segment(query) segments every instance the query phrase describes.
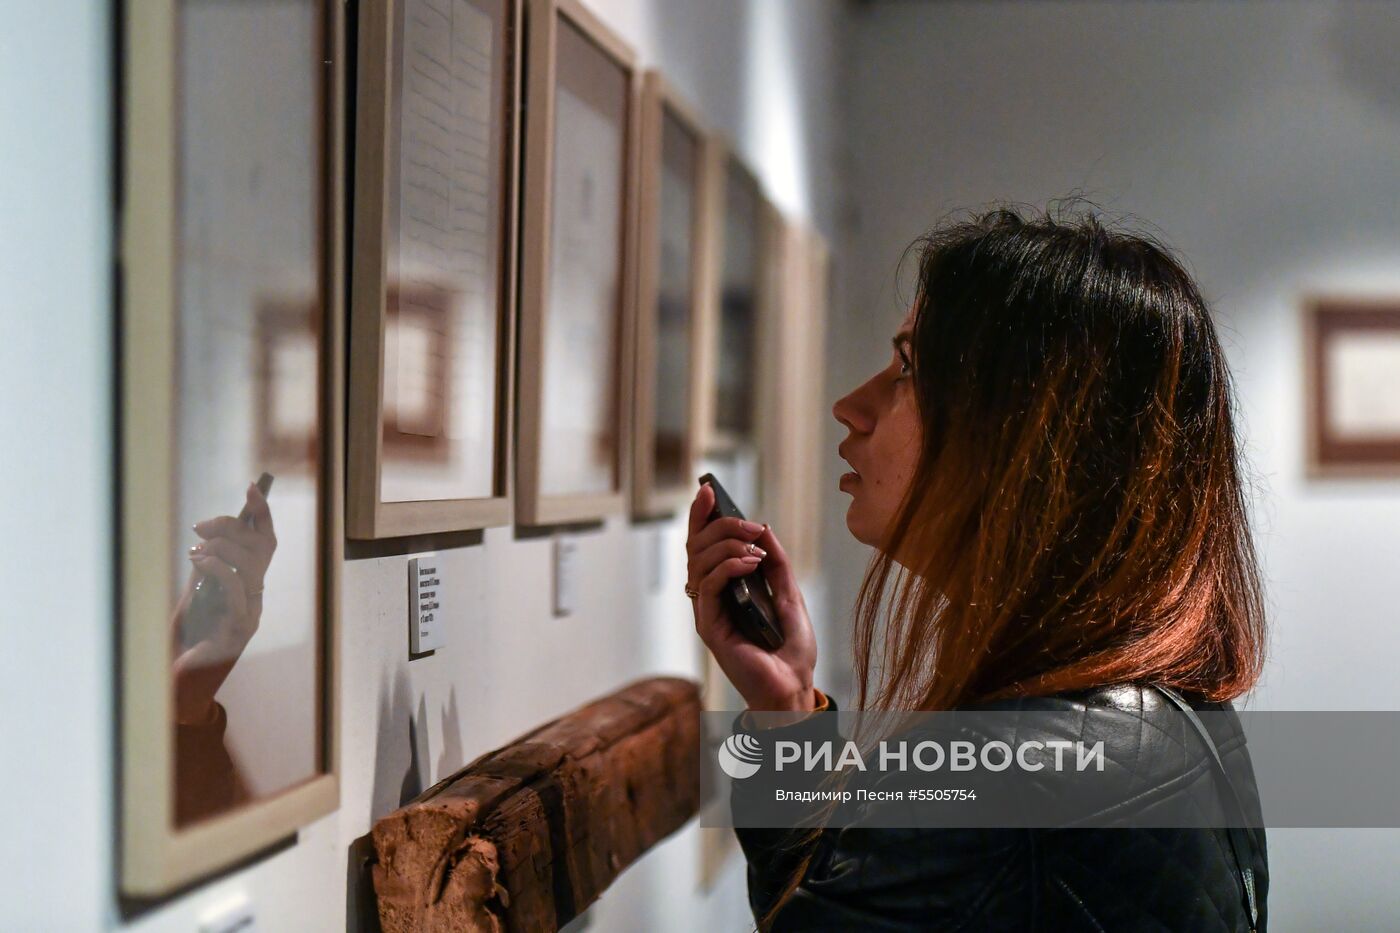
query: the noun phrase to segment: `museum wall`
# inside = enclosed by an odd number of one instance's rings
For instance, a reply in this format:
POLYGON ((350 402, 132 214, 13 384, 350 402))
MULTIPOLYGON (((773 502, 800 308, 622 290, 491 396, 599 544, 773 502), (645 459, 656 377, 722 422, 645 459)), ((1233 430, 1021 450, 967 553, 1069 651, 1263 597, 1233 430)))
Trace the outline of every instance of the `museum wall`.
MULTIPOLYGON (((700 650, 684 595, 683 518, 635 526, 620 516, 572 535, 580 544, 578 608, 564 619, 551 615, 551 536, 520 535, 514 528, 349 547, 342 577, 340 808, 300 831, 294 844, 153 906, 120 905, 115 888, 113 489, 112 72, 113 20, 91 3, 17 4, 3 61, 4 127, 23 142, 0 151, 4 308, 22 311, 0 346, 7 452, 0 460, 5 558, 0 578, 9 648, 0 655, 4 703, 3 817, 10 836, 0 860, 7 890, 23 894, 2 911, 20 929, 189 931, 228 901, 247 897, 262 931, 356 930, 358 848, 374 819, 481 753, 578 704, 650 673, 700 674, 700 650), (410 662, 407 654, 405 566, 408 557, 428 548, 440 552, 451 616, 444 649, 410 662)), ((838 204, 840 42, 847 13, 838 0, 706 0, 597 0, 589 5, 636 47, 646 65, 663 64, 673 83, 749 163, 779 207, 834 238, 838 204)), ((573 930, 739 930, 748 922, 741 857, 734 856, 711 892, 700 891, 700 841, 693 823, 630 868, 573 930)), ((824 579, 804 581, 818 626, 825 626, 824 579)))
MULTIPOLYGON (((1110 211, 1137 214, 1184 254, 1218 312, 1243 411, 1243 429, 1256 485, 1256 533, 1265 568, 1272 631, 1271 660, 1250 707, 1280 709, 1400 709, 1393 659, 1400 647, 1396 608, 1400 603, 1400 482, 1309 480, 1304 474, 1301 296, 1308 291, 1400 290, 1400 219, 1395 210, 1400 163, 1400 17, 1385 3, 1259 2, 1100 3, 1018 2, 874 3, 855 15, 850 135, 861 143, 846 192, 857 211, 849 239, 846 317, 834 316, 833 382, 853 384, 888 354, 887 335, 899 319, 893 270, 904 246, 946 212, 1001 198, 1039 203, 1078 190, 1110 211), (868 314, 889 326, 867 326, 868 314)), ((1270 914, 1276 930, 1391 929, 1400 911, 1400 893, 1388 879, 1388 867, 1400 859, 1400 832, 1270 829, 1270 914)), ((856 563, 832 559, 832 605, 850 605, 856 563)))

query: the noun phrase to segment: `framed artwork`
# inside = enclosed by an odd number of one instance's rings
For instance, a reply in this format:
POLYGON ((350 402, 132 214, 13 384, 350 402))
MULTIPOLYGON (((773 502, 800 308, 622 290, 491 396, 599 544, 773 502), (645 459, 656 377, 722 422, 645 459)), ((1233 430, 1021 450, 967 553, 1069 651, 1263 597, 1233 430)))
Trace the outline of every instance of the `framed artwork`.
POLYGON ((337 629, 341 541, 341 308, 342 148, 343 25, 338 2, 283 0, 259 3, 151 1, 124 7, 121 264, 119 607, 120 669, 120 888, 133 898, 156 898, 260 851, 338 806, 337 629))
POLYGON ((768 219, 766 202, 756 177, 728 150, 720 154, 722 185, 717 233, 718 291, 710 359, 712 369, 706 443, 706 453, 726 452, 757 444, 760 426, 762 316, 768 270, 764 263, 768 219))
POLYGON ((694 495, 697 410, 701 386, 697 352, 711 256, 706 235, 712 177, 702 122, 655 70, 643 79, 635 355, 636 377, 633 412, 632 514, 636 517, 656 517, 677 512, 694 495))
POLYGON ((630 466, 627 441, 631 423, 633 272, 636 244, 636 176, 639 114, 635 58, 629 48, 577 0, 530 0, 527 10, 528 73, 521 269, 521 311, 516 518, 521 525, 544 525, 598 519, 626 508, 630 466))
POLYGON ((825 339, 830 283, 830 253, 819 233, 800 223, 779 218, 772 264, 778 275, 774 331, 781 350, 772 354, 775 415, 765 448, 769 454, 765 484, 771 491, 769 517, 799 575, 813 573, 819 565, 821 504, 830 491, 822 489, 823 440, 830 409, 825 386, 825 339))
POLYGON ((781 271, 776 263, 782 217, 765 196, 755 176, 722 141, 714 141, 710 155, 716 180, 713 219, 709 236, 714 259, 702 317, 700 363, 699 448, 708 465, 720 475, 733 496, 735 486, 753 490, 742 500, 735 495, 736 504, 749 515, 762 517, 767 508, 776 464, 767 461, 768 441, 774 429, 777 374, 775 362, 777 302, 781 286, 781 271))
POLYGON ((1309 473, 1319 476, 1338 475, 1400 477, 1400 298, 1334 296, 1310 299, 1306 304, 1306 351, 1309 473))
POLYGON ((511 466, 514 343, 515 249, 521 11, 516 0, 387 0, 361 7, 359 25, 347 480, 347 530, 350 537, 370 539, 502 525, 511 522, 511 466))

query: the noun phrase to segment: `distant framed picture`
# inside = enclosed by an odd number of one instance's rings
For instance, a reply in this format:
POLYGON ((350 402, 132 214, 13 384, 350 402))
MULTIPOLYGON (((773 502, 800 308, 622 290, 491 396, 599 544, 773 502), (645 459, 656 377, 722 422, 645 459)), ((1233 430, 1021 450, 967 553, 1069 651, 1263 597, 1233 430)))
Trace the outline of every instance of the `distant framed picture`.
POLYGON ((767 203, 757 178, 731 151, 720 154, 722 183, 721 208, 717 226, 718 295, 713 332, 712 377, 705 452, 719 453, 757 444, 760 431, 763 319, 771 272, 765 265, 769 219, 767 203))
POLYGON ((359 17, 354 224, 347 475, 347 530, 352 538, 371 539, 504 525, 511 521, 511 472, 519 113, 521 10, 516 0, 387 0, 363 6, 359 17))
POLYGON ((262 851, 338 807, 338 595, 342 557, 343 265, 343 127, 344 35, 340 4, 315 0, 271 0, 261 3, 150 1, 124 6, 121 214, 119 580, 120 889, 132 899, 159 898, 262 851))
POLYGON ((820 233, 795 220, 779 218, 773 260, 779 279, 776 298, 776 332, 781 335, 781 351, 772 353, 775 415, 765 449, 769 454, 764 482, 771 491, 768 517, 799 575, 817 571, 820 555, 821 506, 830 493, 822 488, 822 465, 829 453, 822 448, 831 406, 825 395, 825 338, 830 297, 830 251, 820 233))
POLYGON ((1314 298, 1305 303, 1309 473, 1315 475, 1400 476, 1400 298, 1331 296, 1314 298))
POLYGON ((529 72, 522 227, 521 311, 516 518, 520 525, 542 525, 595 520, 626 509, 630 462, 628 444, 631 419, 636 183, 639 138, 638 75, 634 53, 577 0, 530 0, 527 10, 529 72))
POLYGON ((694 494, 700 376, 697 361, 701 323, 712 257, 707 236, 713 179, 706 147, 706 133, 697 115, 678 96, 659 72, 651 71, 644 78, 642 100, 638 255, 633 423, 632 515, 641 519, 675 513, 694 494))

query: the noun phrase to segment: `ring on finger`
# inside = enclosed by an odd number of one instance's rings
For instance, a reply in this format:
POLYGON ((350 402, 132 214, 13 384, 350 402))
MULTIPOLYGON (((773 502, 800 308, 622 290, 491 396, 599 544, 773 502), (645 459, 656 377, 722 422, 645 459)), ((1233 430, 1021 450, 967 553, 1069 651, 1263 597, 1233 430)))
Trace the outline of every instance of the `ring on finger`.
POLYGON ((687 581, 684 588, 687 596, 692 599, 696 599, 700 594, 697 590, 690 585, 688 581, 687 581))

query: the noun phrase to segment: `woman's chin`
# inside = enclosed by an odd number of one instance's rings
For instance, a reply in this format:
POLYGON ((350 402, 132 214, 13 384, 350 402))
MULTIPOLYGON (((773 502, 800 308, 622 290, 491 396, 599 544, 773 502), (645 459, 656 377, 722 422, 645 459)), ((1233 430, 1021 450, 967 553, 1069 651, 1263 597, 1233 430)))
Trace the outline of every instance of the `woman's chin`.
POLYGON ((853 537, 862 543, 873 547, 872 539, 864 521, 863 523, 853 500, 848 509, 846 515, 846 526, 853 537))

